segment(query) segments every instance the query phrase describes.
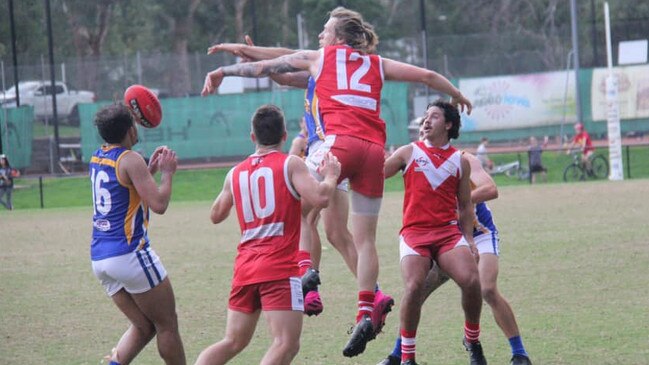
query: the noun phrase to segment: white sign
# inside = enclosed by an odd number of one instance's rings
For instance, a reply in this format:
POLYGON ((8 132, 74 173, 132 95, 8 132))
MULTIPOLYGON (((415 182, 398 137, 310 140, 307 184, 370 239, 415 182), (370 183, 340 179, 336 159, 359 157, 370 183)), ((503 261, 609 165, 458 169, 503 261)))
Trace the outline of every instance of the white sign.
POLYGON ((618 56, 618 65, 637 64, 642 64, 647 63, 648 49, 648 40, 643 40, 623 41, 619 43, 618 56))

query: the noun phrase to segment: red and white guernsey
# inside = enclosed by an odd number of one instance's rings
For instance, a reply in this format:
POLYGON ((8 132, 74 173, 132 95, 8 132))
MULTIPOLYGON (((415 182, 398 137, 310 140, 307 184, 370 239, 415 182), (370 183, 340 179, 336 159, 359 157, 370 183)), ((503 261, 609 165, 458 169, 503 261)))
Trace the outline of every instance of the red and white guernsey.
POLYGON ((444 226, 457 225, 457 196, 461 174, 461 152, 449 145, 440 148, 428 145, 424 142, 414 142, 412 153, 403 174, 405 189, 403 212, 403 226, 400 233, 404 237, 444 226))
POLYGON ((377 55, 371 54, 364 54, 346 45, 326 46, 321 50, 320 69, 316 78, 316 92, 319 102, 320 114, 326 126, 328 135, 349 135, 369 141, 384 146, 386 139, 386 128, 385 123, 380 117, 381 90, 383 86, 384 78, 381 58, 377 55))
POLYGON ((243 285, 284 279, 298 275, 297 254, 299 245, 301 204, 299 197, 290 182, 288 174, 289 155, 274 151, 263 155, 254 154, 233 168, 230 174, 231 187, 241 231, 241 240, 238 246, 238 253, 235 260, 233 285, 243 285))

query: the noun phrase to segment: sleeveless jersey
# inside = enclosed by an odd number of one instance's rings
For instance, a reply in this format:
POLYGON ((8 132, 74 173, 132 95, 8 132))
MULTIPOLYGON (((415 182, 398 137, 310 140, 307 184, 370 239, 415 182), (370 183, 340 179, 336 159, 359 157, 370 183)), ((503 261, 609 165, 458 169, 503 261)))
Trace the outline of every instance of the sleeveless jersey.
POLYGON ((405 190, 403 209, 403 226, 401 230, 402 236, 409 231, 424 231, 450 225, 457 225, 457 196, 461 174, 461 152, 448 144, 446 148, 430 147, 423 142, 412 142, 413 151, 404 171, 403 175, 405 190))
POLYGON ((271 152, 263 155, 254 154, 232 169, 229 177, 242 236, 239 244, 234 269, 233 285, 245 285, 283 279, 298 275, 297 254, 299 248, 301 205, 298 195, 289 181, 288 172, 288 156, 279 152, 271 152))
POLYGON ((492 214, 486 202, 482 202, 475 205, 475 217, 473 235, 475 238, 483 234, 494 232, 497 233, 497 229, 494 222, 492 214))
POLYGON ((384 79, 381 58, 377 55, 361 53, 348 46, 328 46, 321 49, 320 69, 316 78, 316 90, 321 115, 327 128, 327 134, 336 135, 349 135, 366 140, 384 146, 386 139, 386 128, 385 123, 380 117, 381 91, 384 79))
POLYGON ((309 76, 307 88, 305 92, 305 108, 304 117, 308 135, 307 146, 310 146, 314 141, 324 140, 325 136, 325 128, 320 115, 318 103, 318 97, 316 96, 315 89, 316 83, 312 76, 309 76))
POLYGON ((119 179, 118 168, 121 157, 132 151, 121 147, 106 145, 94 152, 89 165, 93 200, 93 227, 91 247, 91 259, 95 261, 117 256, 148 247, 149 239, 147 234, 149 215, 148 207, 143 203, 134 186, 122 184, 119 179))

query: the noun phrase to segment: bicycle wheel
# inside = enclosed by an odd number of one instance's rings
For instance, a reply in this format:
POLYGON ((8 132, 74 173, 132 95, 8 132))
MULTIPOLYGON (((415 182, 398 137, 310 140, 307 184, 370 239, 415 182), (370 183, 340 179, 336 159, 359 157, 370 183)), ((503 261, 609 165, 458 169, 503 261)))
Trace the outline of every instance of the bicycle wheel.
POLYGON ((521 167, 518 171, 518 179, 521 180, 529 180, 530 176, 530 172, 528 168, 526 167, 521 167))
POLYGON ((584 180, 584 173, 581 167, 575 164, 570 164, 572 165, 567 166, 564 171, 563 178, 565 182, 582 181, 584 180))
POLYGON ((608 177, 609 172, 609 168, 608 163, 605 157, 601 155, 595 155, 591 161, 591 167, 593 178, 598 179, 603 179, 608 177))

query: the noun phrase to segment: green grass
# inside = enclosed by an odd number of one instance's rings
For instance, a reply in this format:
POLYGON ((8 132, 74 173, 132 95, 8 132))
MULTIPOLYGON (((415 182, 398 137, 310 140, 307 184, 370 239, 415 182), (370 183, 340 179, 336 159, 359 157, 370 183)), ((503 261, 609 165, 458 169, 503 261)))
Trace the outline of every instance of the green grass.
MULTIPOLYGON (((229 168, 218 169, 184 170, 179 170, 174 178, 173 194, 172 200, 176 202, 201 200, 207 195, 214 196, 220 191, 226 174, 229 168)), ((45 208, 62 207, 86 206, 90 200, 90 189, 89 180, 86 176, 58 177, 43 177, 43 200, 45 208)), ((17 188, 14 192, 14 205, 16 209, 40 208, 40 192, 38 179, 34 177, 16 179, 17 188)), ((548 183, 563 183, 563 170, 571 161, 571 157, 557 151, 546 151, 543 155, 543 161, 548 170, 548 183)), ((631 177, 636 178, 649 178, 649 147, 645 146, 630 147, 630 157, 631 177)), ((493 176, 498 186, 521 185, 529 185, 528 181, 502 175, 493 176)), ((403 182, 401 176, 397 174, 385 182, 385 192, 403 191, 403 182)), ((491 157, 497 165, 515 161, 520 157, 515 153, 507 154, 492 154, 491 157)), ((626 154, 627 150, 623 148, 625 169, 625 178, 628 178, 626 154)), ((523 152, 520 156, 523 166, 527 165, 527 154, 523 152)), ((606 150, 597 151, 608 157, 606 150)))
MULTIPOLYGON (((33 124, 33 138, 41 138, 45 137, 54 136, 54 127, 51 120, 50 123, 47 127, 44 122, 36 120, 33 124)), ((59 136, 64 138, 69 137, 80 137, 80 129, 81 128, 67 125, 60 122, 59 125, 59 136)))
MULTIPOLYGON (((500 198, 490 204, 501 232, 501 258, 499 288, 512 304, 527 348, 535 364, 620 364, 643 365, 649 363, 646 329, 649 322, 649 256, 646 224, 648 179, 626 181, 508 186, 500 188, 500 198)), ((54 364, 96 364, 112 348, 128 325, 124 318, 105 295, 91 271, 88 250, 91 225, 91 205, 76 208, 26 209, 0 213, 0 327, 2 363, 7 365, 54 364)), ((188 202, 173 201, 165 215, 152 217, 150 232, 152 244, 164 262, 174 286, 181 331, 189 364, 193 363, 200 351, 223 336, 227 301, 239 230, 234 214, 219 226, 209 224, 209 207, 222 177, 205 172, 201 178, 215 186, 195 193, 200 200, 188 202)), ((337 252, 325 243, 321 268, 324 313, 317 317, 305 318, 301 350, 294 363, 321 365, 375 364, 392 349, 398 323, 399 300, 382 333, 359 358, 348 359, 340 355, 356 310, 356 285, 337 252)), ((423 364, 467 364, 467 356, 460 344, 463 324, 458 288, 450 282, 433 294, 425 306, 418 335, 418 363, 423 364)), ((402 286, 399 272, 397 235, 401 222, 402 192, 386 193, 376 239, 381 269, 379 279, 384 290, 399 298, 402 286)), ((490 364, 505 364, 510 358, 509 345, 484 304, 481 341, 490 364)), ((258 364, 269 343, 268 330, 262 317, 250 346, 232 364, 258 364)), ((161 364, 153 342, 139 356, 134 364, 161 364)))

